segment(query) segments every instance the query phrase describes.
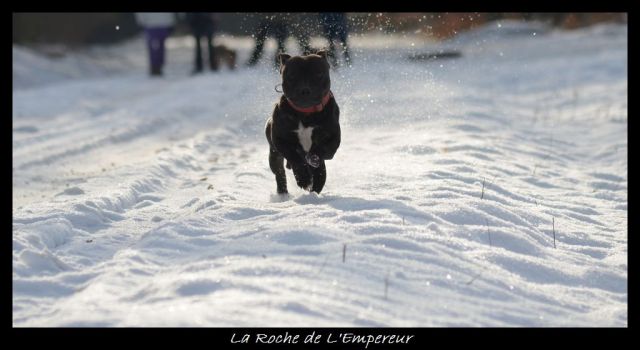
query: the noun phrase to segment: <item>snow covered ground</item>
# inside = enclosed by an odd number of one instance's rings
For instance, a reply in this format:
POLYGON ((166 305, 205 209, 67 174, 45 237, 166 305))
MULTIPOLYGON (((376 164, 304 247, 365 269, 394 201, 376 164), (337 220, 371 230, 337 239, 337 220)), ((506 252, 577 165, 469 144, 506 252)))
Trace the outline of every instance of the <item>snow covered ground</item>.
MULTIPOLYGON (((166 78, 149 80, 141 38, 116 46, 95 48, 57 60, 43 58, 24 48, 14 47, 13 136, 13 319, 16 326, 627 326, 627 27, 608 24, 569 32, 545 30, 536 24, 494 23, 445 43, 435 44, 410 35, 353 37, 354 67, 333 71, 333 90, 340 108, 343 140, 335 159, 328 162, 328 181, 321 196, 300 191, 288 171, 290 197, 278 198, 269 168, 263 126, 279 95, 274 90, 279 76, 271 69, 271 42, 260 66, 189 77, 192 44, 188 38, 171 38, 166 78), (464 56, 452 60, 410 61, 407 56, 440 48, 458 48, 464 56)), ((245 60, 253 43, 247 38, 221 38, 245 60)))

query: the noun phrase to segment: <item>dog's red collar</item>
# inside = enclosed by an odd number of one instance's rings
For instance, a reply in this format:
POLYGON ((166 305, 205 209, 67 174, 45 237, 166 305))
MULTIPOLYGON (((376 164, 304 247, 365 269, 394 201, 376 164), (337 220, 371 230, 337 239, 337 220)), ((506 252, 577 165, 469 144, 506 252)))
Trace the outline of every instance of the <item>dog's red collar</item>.
POLYGON ((292 101, 287 98, 287 101, 290 107, 297 111, 305 114, 309 114, 317 112, 321 112, 328 103, 333 96, 332 92, 328 90, 328 92, 323 98, 320 104, 315 105, 310 107, 302 108, 295 105, 292 101))

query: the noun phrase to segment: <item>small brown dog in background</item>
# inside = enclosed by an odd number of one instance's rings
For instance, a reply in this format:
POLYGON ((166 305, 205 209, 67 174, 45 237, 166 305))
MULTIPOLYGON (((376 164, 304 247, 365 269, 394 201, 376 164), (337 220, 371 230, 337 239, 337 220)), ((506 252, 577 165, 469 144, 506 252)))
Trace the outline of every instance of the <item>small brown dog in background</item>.
POLYGON ((215 56, 219 67, 223 62, 230 70, 234 70, 236 67, 236 57, 237 55, 235 50, 230 49, 223 45, 215 45, 214 48, 215 56))

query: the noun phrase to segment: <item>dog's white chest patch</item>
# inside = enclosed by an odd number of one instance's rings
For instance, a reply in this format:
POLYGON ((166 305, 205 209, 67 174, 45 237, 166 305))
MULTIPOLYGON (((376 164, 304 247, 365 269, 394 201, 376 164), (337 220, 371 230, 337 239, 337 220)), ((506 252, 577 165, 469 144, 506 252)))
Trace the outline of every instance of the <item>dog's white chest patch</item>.
POLYGON ((312 134, 314 127, 304 127, 301 122, 300 122, 297 130, 293 131, 297 133, 299 141, 305 152, 309 152, 310 149, 312 144, 312 134))

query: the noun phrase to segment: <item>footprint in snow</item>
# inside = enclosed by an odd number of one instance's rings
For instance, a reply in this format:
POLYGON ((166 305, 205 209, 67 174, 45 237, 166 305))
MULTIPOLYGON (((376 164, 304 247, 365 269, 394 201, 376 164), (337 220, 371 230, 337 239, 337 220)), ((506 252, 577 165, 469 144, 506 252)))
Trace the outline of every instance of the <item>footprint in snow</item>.
POLYGON ((184 209, 185 208, 191 207, 194 204, 200 200, 198 198, 194 198, 192 199, 188 202, 182 206, 180 207, 184 209))
POLYGON ((67 195, 80 195, 85 193, 83 190, 78 187, 71 187, 64 190, 64 191, 57 194, 56 195, 56 196, 67 195))
POLYGON ((23 127, 18 127, 13 129, 14 132, 31 133, 35 133, 39 131, 39 130, 37 127, 33 126, 21 126, 23 127))
POLYGON ((288 194, 271 194, 270 197, 270 202, 275 203, 285 202, 295 197, 291 196, 293 195, 286 193, 288 194))

